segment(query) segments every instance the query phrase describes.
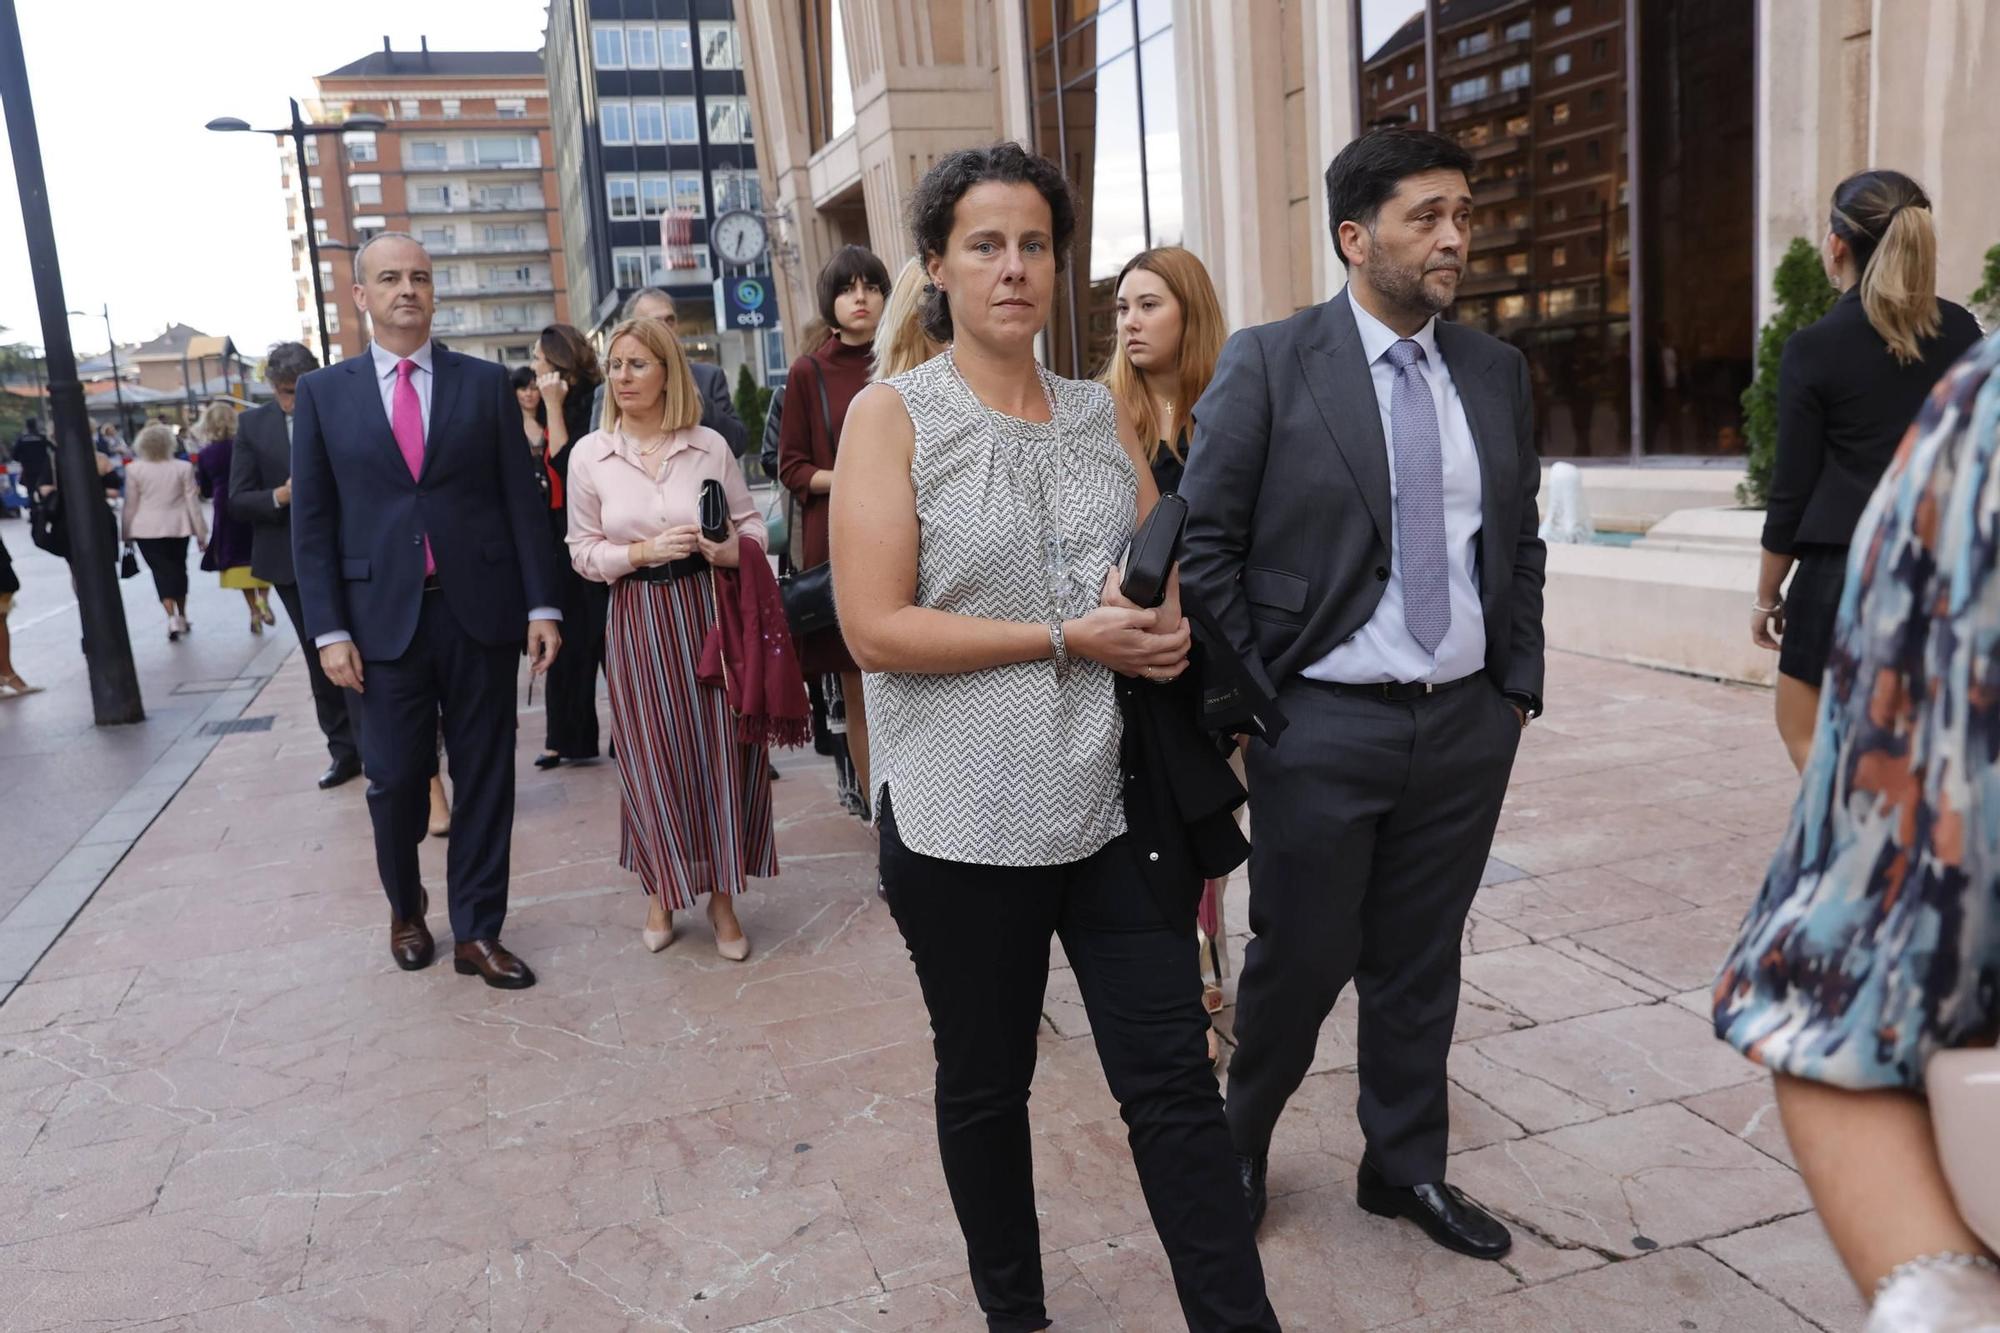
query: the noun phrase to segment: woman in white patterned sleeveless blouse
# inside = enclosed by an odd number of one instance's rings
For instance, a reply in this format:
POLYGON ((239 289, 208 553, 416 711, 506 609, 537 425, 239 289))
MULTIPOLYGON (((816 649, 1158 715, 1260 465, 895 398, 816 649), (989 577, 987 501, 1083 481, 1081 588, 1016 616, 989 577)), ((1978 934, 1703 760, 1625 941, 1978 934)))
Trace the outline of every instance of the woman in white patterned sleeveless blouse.
POLYGON ((934 1031, 939 1152, 966 1244, 973 1288, 992 1330, 1046 1329, 1027 1106, 1053 935, 1071 962, 1190 1329, 1276 1330, 1206 1045, 1196 961, 1148 891, 1124 825, 1116 674, 1169 681, 1185 670, 1189 638, 1175 595, 1156 613, 1117 597, 1115 563, 1157 493, 1140 448, 1103 386, 1050 376, 1033 359, 1076 214, 1059 168, 1011 143, 941 158, 913 195, 914 242, 934 289, 925 304, 926 332, 951 350, 855 398, 837 457, 831 537, 836 594, 845 638, 866 677, 884 885, 915 966, 934 1031))

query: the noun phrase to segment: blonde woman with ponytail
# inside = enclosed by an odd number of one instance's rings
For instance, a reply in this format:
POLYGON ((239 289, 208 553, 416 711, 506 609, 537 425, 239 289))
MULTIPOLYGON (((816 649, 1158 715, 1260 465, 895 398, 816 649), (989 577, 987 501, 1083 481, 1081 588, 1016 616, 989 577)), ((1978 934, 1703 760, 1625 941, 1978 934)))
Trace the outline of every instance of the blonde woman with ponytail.
POLYGON ((1915 181, 1897 171, 1873 170, 1850 177, 1834 190, 1828 231, 1820 248, 1826 272, 1842 295, 1827 316, 1795 334, 1785 346, 1779 375, 1777 451, 1762 541, 1764 555, 1752 615, 1752 641, 1780 654, 1776 706, 1778 728, 1796 767, 1802 768, 1811 747, 1835 618, 1846 577, 1848 548, 1863 510, 1925 399, 1945 371, 1980 339, 1978 325, 1968 310, 1936 296, 1936 233, 1929 198, 1915 181))
POLYGON ((933 341, 924 330, 921 310, 925 278, 919 261, 912 257, 894 278, 891 293, 877 326, 874 341, 874 382, 890 379, 914 369, 944 350, 945 344, 933 341))

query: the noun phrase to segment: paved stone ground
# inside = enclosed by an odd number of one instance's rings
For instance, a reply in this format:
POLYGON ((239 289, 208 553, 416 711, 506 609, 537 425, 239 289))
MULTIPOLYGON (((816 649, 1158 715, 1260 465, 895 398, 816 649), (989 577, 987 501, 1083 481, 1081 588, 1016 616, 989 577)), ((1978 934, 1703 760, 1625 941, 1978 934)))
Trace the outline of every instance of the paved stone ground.
MULTIPOLYGON (((873 885, 868 835, 837 808, 823 760, 791 756, 778 789, 785 873, 741 908, 758 952, 747 966, 719 960, 699 917, 658 957, 640 947, 643 899, 616 863, 615 775, 604 765, 532 771, 540 720, 526 716, 509 940, 542 974, 532 992, 493 992, 443 966, 408 976, 390 966, 361 789, 312 790, 321 759, 302 672, 294 661, 250 711, 279 715, 270 734, 227 737, 0 1013, 0 1328, 180 1330, 359 1329, 898 1331, 979 1329, 931 1135, 928 1031, 905 953, 873 885)), ((1354 1208, 1353 1009, 1342 1004, 1275 1146, 1262 1247, 1277 1307, 1292 1330, 1847 1330, 1860 1314, 1790 1166, 1764 1078, 1708 1035, 1705 988, 1786 814, 1791 777, 1768 720, 1769 695, 1561 655, 1552 661, 1553 714, 1527 735, 1492 872, 1466 936, 1465 998, 1453 1060, 1453 1180, 1515 1220, 1518 1247, 1504 1265, 1466 1261, 1354 1208)), ((1173 1330, 1179 1316, 1070 978, 1053 978, 1033 1111, 1051 1308, 1061 1330, 1173 1330)), ((442 845, 423 854, 441 884, 442 845)))

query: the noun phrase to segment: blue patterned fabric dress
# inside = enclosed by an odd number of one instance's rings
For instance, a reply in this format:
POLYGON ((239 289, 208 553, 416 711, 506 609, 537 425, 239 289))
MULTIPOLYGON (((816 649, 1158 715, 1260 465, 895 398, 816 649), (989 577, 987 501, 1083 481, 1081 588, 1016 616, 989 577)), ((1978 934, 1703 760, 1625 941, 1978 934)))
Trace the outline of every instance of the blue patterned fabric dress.
POLYGON ((1775 1071, 1852 1089, 1921 1088, 1925 1060, 1939 1049, 1993 1044, 2000 1035, 2000 568, 2000 334, 1975 348, 1936 386, 1855 532, 1813 747, 1786 837, 1715 985, 1714 1016, 1718 1036, 1775 1071))

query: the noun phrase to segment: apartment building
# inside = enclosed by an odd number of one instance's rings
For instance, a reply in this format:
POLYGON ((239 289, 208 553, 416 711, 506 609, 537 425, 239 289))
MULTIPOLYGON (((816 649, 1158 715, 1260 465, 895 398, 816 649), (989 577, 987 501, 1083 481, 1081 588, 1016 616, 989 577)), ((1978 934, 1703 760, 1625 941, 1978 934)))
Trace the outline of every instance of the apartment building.
MULTIPOLYGON (((319 77, 309 115, 320 121, 339 121, 362 114, 382 117, 387 128, 308 141, 308 178, 320 250, 320 272, 333 360, 359 352, 369 337, 350 299, 352 250, 379 231, 405 231, 421 239, 433 257, 437 302, 434 332, 457 351, 510 364, 526 363, 536 334, 549 323, 570 319, 545 76, 535 52, 464 52, 395 50, 386 37, 382 49, 319 77)), ((310 346, 318 344, 311 275, 289 144, 283 144, 302 337, 310 346)))

